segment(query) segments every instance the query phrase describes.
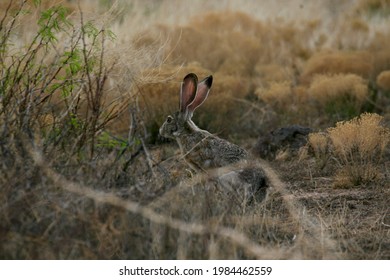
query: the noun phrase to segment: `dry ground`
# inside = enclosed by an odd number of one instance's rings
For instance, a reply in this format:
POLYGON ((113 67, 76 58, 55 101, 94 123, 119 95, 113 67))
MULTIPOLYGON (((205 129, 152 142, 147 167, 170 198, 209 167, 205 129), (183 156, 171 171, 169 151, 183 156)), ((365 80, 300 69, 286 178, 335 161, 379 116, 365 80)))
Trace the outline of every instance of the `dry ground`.
POLYGON ((154 1, 79 1, 59 1, 67 10, 55 10, 52 1, 43 1, 0 1, 1 68, 0 99, 0 259, 390 259, 390 137, 390 2, 385 0, 325 1, 154 1), (200 77, 213 74, 214 84, 208 100, 195 114, 194 119, 198 125, 253 152, 252 164, 263 167, 268 178, 270 189, 266 200, 243 205, 233 194, 221 191, 213 175, 193 173, 182 159, 176 144, 160 137, 157 131, 167 114, 177 109, 180 80, 189 72, 196 72, 200 77), (294 124, 309 127, 317 138, 295 135, 277 142, 271 132, 294 124))

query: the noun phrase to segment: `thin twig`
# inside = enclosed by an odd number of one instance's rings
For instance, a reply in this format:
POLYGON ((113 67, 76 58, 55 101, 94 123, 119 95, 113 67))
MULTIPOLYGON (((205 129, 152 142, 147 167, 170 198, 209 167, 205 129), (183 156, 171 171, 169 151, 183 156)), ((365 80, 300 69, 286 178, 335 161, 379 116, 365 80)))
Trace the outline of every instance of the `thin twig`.
POLYGON ((46 174, 50 178, 54 181, 53 185, 58 186, 67 191, 94 200, 95 202, 107 204, 119 207, 135 214, 138 214, 153 223, 167 226, 174 229, 184 232, 199 235, 214 234, 230 241, 234 244, 242 248, 255 258, 262 259, 280 259, 284 251, 277 249, 265 248, 250 239, 244 234, 233 229, 225 227, 206 225, 198 223, 188 223, 178 219, 163 215, 158 213, 150 207, 143 206, 136 202, 125 200, 113 194, 94 190, 72 181, 66 179, 47 166, 47 161, 37 149, 32 147, 30 152, 35 162, 46 174))
POLYGON ((141 136, 140 139, 142 146, 144 152, 147 160, 147 163, 152 174, 155 179, 156 177, 156 175, 153 168, 153 161, 148 149, 145 144, 144 140, 141 136))

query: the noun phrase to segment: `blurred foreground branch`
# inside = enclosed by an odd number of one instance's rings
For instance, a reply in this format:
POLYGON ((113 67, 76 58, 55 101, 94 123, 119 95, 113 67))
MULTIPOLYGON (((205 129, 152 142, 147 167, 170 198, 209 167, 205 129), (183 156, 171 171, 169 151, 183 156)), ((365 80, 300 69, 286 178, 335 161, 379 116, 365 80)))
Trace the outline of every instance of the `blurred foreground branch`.
POLYGON ((66 191, 80 195, 91 199, 99 203, 103 203, 122 208, 128 211, 139 215, 153 223, 164 225, 183 232, 199 235, 210 234, 214 234, 231 241, 233 244, 243 248, 249 254, 258 259, 280 259, 285 252, 278 249, 264 248, 248 238, 246 235, 231 228, 208 225, 197 223, 189 223, 176 219, 162 215, 158 213, 149 207, 143 206, 136 202, 125 200, 113 194, 97 191, 66 179, 47 165, 47 161, 38 149, 32 147, 31 151, 31 155, 36 165, 40 167, 46 175, 54 181, 54 185, 59 186, 66 191))

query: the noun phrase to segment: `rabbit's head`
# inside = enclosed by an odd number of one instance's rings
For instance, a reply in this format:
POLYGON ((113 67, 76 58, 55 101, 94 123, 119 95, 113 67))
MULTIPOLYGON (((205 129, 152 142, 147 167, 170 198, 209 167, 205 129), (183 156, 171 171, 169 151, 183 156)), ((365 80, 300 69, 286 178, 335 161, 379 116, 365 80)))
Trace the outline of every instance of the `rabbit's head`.
POLYGON ((191 120, 193 113, 206 99, 209 93, 212 84, 213 78, 211 75, 207 77, 198 83, 198 79, 195 73, 190 73, 184 77, 183 81, 181 85, 180 96, 180 102, 179 111, 173 114, 174 115, 169 115, 164 123, 160 128, 159 132, 163 137, 175 139, 184 133, 187 133, 196 128, 195 124, 191 120))

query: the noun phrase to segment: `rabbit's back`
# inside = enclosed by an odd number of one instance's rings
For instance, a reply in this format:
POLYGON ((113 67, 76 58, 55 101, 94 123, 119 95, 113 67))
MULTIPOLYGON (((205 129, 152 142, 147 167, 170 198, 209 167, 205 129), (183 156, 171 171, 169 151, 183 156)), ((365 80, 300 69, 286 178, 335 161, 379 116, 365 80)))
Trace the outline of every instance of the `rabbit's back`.
POLYGON ((205 170, 205 169, 223 167, 238 162, 247 158, 249 153, 244 149, 234 144, 211 134, 206 131, 198 131, 186 137, 186 135, 177 140, 181 148, 181 151, 187 161, 198 169, 205 170))

